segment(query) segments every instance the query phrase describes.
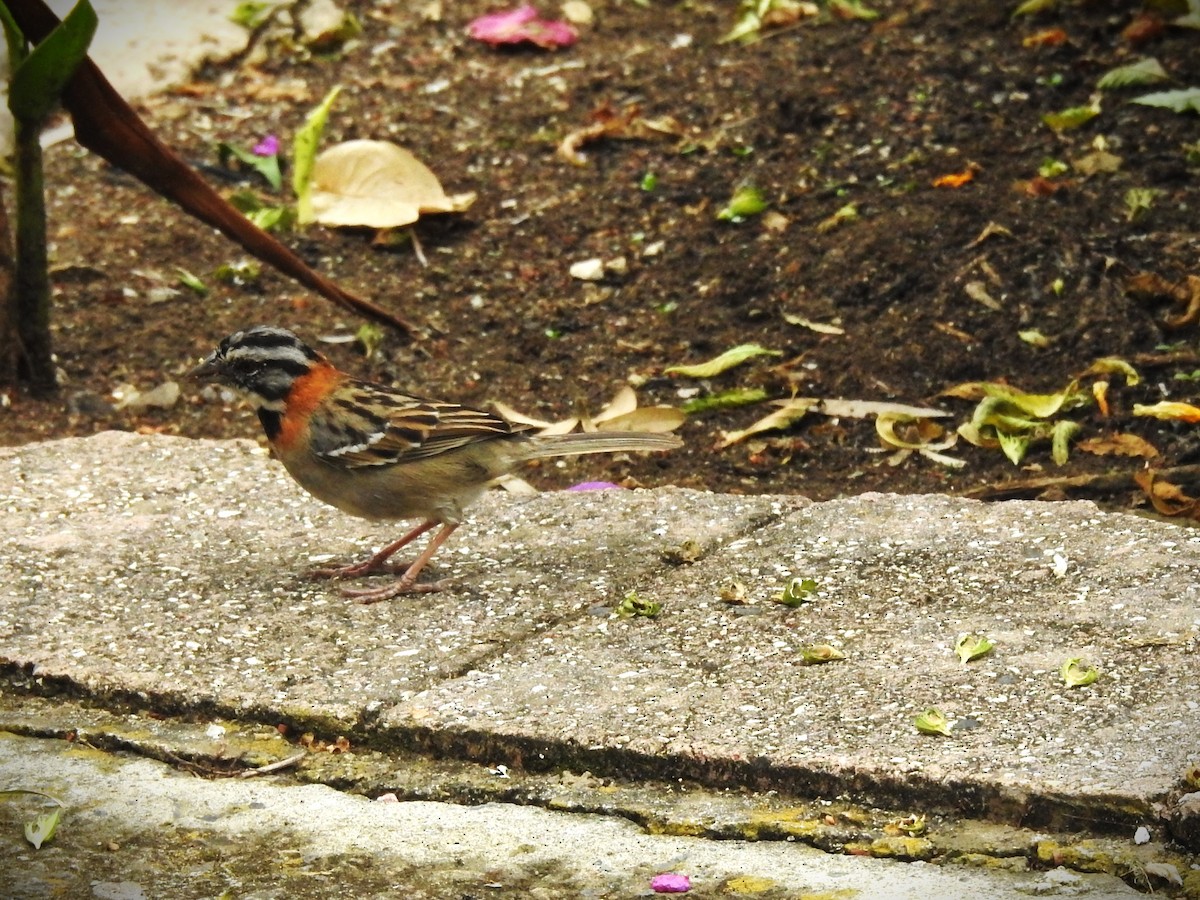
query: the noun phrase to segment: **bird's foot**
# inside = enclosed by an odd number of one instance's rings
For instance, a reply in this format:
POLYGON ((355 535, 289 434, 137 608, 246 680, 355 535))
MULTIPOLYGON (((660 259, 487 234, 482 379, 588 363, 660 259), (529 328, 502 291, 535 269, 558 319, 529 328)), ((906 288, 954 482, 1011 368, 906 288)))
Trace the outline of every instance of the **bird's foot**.
POLYGON ((445 579, 434 582, 417 583, 402 577, 391 584, 376 588, 358 589, 344 588, 341 592, 343 596, 350 598, 361 604, 368 605, 390 599, 403 594, 433 593, 445 590, 450 586, 450 581, 445 579))
POLYGON ((361 562, 339 567, 320 568, 307 572, 304 577, 313 580, 333 580, 350 579, 379 574, 387 574, 392 575, 404 573, 411 567, 411 563, 396 563, 380 561, 376 556, 361 562))

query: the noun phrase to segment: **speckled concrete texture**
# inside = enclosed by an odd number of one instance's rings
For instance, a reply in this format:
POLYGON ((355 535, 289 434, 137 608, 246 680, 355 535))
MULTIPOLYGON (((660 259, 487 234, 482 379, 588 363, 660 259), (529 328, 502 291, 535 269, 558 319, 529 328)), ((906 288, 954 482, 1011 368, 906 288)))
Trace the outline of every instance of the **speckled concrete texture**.
POLYGON ((588 771, 600 776, 824 798, 1030 827, 1132 834, 1139 825, 1184 844, 1196 836, 1196 808, 1184 776, 1200 759, 1200 589, 1200 535, 1175 525, 1100 511, 1088 503, 981 503, 945 497, 863 496, 816 505, 793 497, 739 497, 673 489, 551 493, 519 498, 496 491, 484 498, 437 562, 453 589, 362 607, 302 575, 320 561, 360 556, 395 537, 404 526, 356 521, 309 498, 256 445, 113 433, 0 450, 0 663, 22 689, 63 689, 105 707, 291 724, 386 751, 390 747, 530 771, 588 771), (1067 689, 1057 670, 1071 656, 1100 668, 1095 684, 1067 689), (941 708, 955 725, 949 737, 920 734, 913 718, 929 705, 941 708), (955 640, 967 631, 995 640, 993 651, 965 665, 954 653, 955 640), (657 617, 619 617, 613 610, 631 592, 663 606, 657 617), (812 578, 816 589, 795 608, 775 601, 792 578, 812 578), (838 647, 845 660, 806 666, 799 650, 816 642, 838 647), (745 592, 740 604, 727 603, 734 582, 745 592))

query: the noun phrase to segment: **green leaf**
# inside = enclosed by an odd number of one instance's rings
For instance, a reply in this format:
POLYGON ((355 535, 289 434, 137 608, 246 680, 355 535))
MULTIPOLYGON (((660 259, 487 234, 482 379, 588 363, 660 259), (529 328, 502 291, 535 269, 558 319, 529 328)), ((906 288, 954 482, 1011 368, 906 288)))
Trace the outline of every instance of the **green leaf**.
POLYGON ((1051 9, 1057 6, 1058 0, 1025 0, 1012 12, 1012 17, 1016 17, 1030 15, 1051 9))
POLYGON ((1099 109, 1093 106, 1082 106, 1069 108, 1056 113, 1045 114, 1042 118, 1045 125, 1058 132, 1075 129, 1089 121, 1099 113, 1099 109))
POLYGON ((1141 86, 1160 82, 1169 79, 1168 75, 1158 60, 1152 57, 1147 57, 1137 62, 1115 68, 1103 75, 1097 83, 1097 87, 1102 90, 1113 90, 1128 87, 1141 86))
POLYGON ((1084 376, 1095 375, 1121 374, 1125 377, 1126 385, 1131 387, 1140 384, 1140 377, 1138 373, 1130 363, 1118 357, 1105 357, 1096 360, 1083 374, 1084 376))
POLYGON ((775 356, 783 356, 782 352, 767 349, 755 343, 750 343, 737 346, 704 363, 687 366, 673 366, 663 369, 665 373, 695 378, 708 378, 713 377, 758 356, 766 355, 775 356))
POLYGON ((1069 456, 1069 445, 1072 438, 1081 430, 1081 426, 1076 422, 1067 420, 1062 420, 1055 423, 1051 432, 1052 450, 1052 458, 1057 465, 1065 465, 1069 456))
POLYGON ((341 90, 340 86, 335 86, 309 115, 305 123, 293 138, 293 167, 292 185, 297 198, 298 218, 299 224, 308 224, 315 219, 311 201, 311 177, 316 156, 316 152, 332 106, 341 90))
POLYGON ((37 123, 43 121, 56 106, 67 83, 80 63, 86 58, 88 48, 97 26, 97 15, 88 0, 80 0, 77 4, 43 41, 36 45, 29 54, 16 68, 11 77, 8 104, 15 118, 26 122, 37 123))
POLYGON ((22 31, 12 16, 4 2, 0 2, 0 25, 4 30, 9 56, 9 66, 10 72, 14 69, 27 57, 28 47, 22 31))
POLYGON ((258 0, 248 0, 239 3, 229 17, 230 21, 247 29, 252 29, 256 28, 265 21, 279 4, 271 2, 258 2, 258 0))
POLYGON ((994 642, 984 636, 975 634, 963 634, 958 639, 955 646, 955 651, 961 661, 965 664, 986 654, 995 646, 994 642))
POLYGON ((844 205, 815 226, 817 232, 823 234, 857 219, 859 215, 856 203, 851 202, 844 205))
POLYGON ((1190 87, 1183 89, 1160 92, 1144 95, 1129 101, 1142 105, 1169 109, 1177 113, 1183 113, 1189 110, 1200 114, 1200 87, 1190 87))
POLYGON ((288 206, 265 204, 253 190, 242 190, 234 193, 228 198, 230 203, 257 227, 264 231, 289 228, 295 223, 295 213, 288 206))
POLYGON ((35 849, 40 849, 43 843, 53 838, 61 818, 63 808, 59 806, 37 817, 34 821, 25 823, 24 828, 24 836, 35 849))
POLYGON ((185 269, 180 267, 177 271, 179 275, 179 282, 186 287, 201 296, 207 295, 209 290, 202 279, 185 269))
POLYGON ((1066 173, 1070 170, 1070 166, 1063 161, 1050 158, 1046 158, 1039 167, 1038 174, 1045 178, 1053 178, 1066 173))
POLYGON ((218 153, 221 164, 226 167, 231 156, 260 174, 276 191, 283 185, 278 156, 274 154, 267 156, 260 156, 237 146, 222 142, 218 146, 218 153))
POLYGON ((784 588, 774 599, 783 605, 794 608, 812 600, 812 595, 817 587, 816 579, 795 577, 791 579, 784 588))
POLYGON ((768 395, 766 390, 759 388, 736 388, 731 390, 707 396, 694 398, 685 402, 681 407, 683 412, 689 415, 739 407, 758 403, 767 399, 768 395))
POLYGON ((845 654, 833 646, 826 644, 818 644, 801 647, 800 654, 805 665, 816 665, 846 659, 845 654))
POLYGON ((1081 396, 1076 383, 1072 382, 1062 391, 1052 394, 1037 394, 1025 392, 1011 386, 996 382, 982 383, 981 388, 986 397, 997 399, 1016 407, 1019 411, 1036 418, 1049 418, 1068 406, 1076 405, 1081 396))
POLYGON ((1036 329, 1018 330, 1018 337, 1025 342, 1033 346, 1040 348, 1044 348, 1050 346, 1052 340, 1036 329))
POLYGON ((873 21, 879 17, 879 13, 862 5, 861 0, 830 0, 829 5, 830 12, 842 19, 855 19, 865 21, 873 21))
POLYGON ((1013 433, 997 430, 996 437, 1005 456, 1015 465, 1019 465, 1027 451, 1031 441, 1027 433, 1013 433))
POLYGON ((662 611, 662 603, 643 599, 634 591, 630 591, 617 605, 614 610, 617 616, 622 618, 635 617, 655 617, 662 611))
POLYGON ((363 348, 364 356, 369 360, 375 357, 385 337, 385 333, 382 327, 374 323, 364 323, 356 332, 355 339, 363 348))
POLYGON ((934 734, 948 736, 952 734, 949 722, 946 717, 939 709, 930 707, 917 716, 914 723, 919 732, 926 734, 934 734))
POLYGON ((1127 221, 1132 222, 1138 219, 1151 209, 1157 196, 1163 192, 1159 189, 1145 188, 1130 188, 1124 196, 1127 221))
POLYGON ((1074 657, 1066 660, 1060 668, 1059 673, 1067 688, 1087 686, 1095 682, 1099 676, 1099 671, 1096 667, 1085 665, 1080 657, 1074 657))
POLYGON ((757 215, 766 210, 769 205, 760 190, 752 185, 745 185, 736 189, 729 202, 724 208, 717 213, 718 220, 736 223, 743 221, 746 217, 757 215))

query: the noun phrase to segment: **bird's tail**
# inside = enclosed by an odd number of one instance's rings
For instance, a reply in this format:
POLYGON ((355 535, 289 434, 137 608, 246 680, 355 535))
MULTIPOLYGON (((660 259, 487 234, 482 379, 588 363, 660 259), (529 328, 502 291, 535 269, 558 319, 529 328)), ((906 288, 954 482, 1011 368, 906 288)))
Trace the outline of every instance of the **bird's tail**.
POLYGON ((521 447, 521 458, 530 459, 610 452, 645 451, 664 451, 680 447, 684 443, 677 435, 665 433, 603 431, 557 435, 533 435, 521 447))

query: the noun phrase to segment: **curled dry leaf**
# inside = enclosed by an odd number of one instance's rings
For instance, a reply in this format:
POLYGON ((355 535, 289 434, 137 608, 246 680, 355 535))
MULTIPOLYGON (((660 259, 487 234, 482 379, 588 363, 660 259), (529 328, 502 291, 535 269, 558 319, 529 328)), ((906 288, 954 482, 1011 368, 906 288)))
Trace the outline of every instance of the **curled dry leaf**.
POLYGON ((670 432, 681 426, 687 418, 684 412, 676 408, 667 406, 638 407, 635 391, 627 385, 619 389, 613 399, 594 416, 583 410, 577 415, 554 422, 526 415, 499 401, 492 403, 496 410, 508 421, 538 428, 542 434, 567 434, 578 427, 585 431, 642 431, 658 433, 670 432))
POLYGON ((641 115, 639 106, 634 104, 617 111, 607 104, 593 111, 588 124, 569 133, 560 143, 556 151, 559 157, 573 165, 582 166, 588 161, 581 151, 584 145, 605 138, 628 140, 661 140, 679 138, 684 134, 684 129, 674 118, 667 116, 650 119, 641 115))
POLYGON ((1079 450, 1095 455, 1104 456, 1109 455, 1153 459, 1159 455, 1157 449, 1142 437, 1131 433, 1117 433, 1115 434, 1090 437, 1079 442, 1075 445, 1079 450))
POLYGON ((1177 485, 1158 479, 1154 471, 1148 469, 1134 473, 1134 480, 1147 495, 1157 513, 1170 517, 1183 517, 1193 519, 1200 519, 1200 500, 1189 496, 1177 485))
POLYGON ((1186 327, 1200 321, 1200 275, 1189 275, 1183 282, 1173 282, 1156 273, 1148 272, 1140 272, 1127 279, 1124 285, 1126 293, 1136 299, 1150 301, 1168 300, 1185 305, 1185 310, 1180 314, 1166 317, 1163 321, 1165 327, 1175 329, 1186 327))
POLYGON ((411 224, 423 213, 462 212, 474 202, 476 195, 472 192, 448 196, 434 173, 407 150, 387 141, 353 140, 330 147, 318 156, 313 166, 311 200, 315 221, 331 226, 362 226, 374 228, 391 228, 411 224))
MULTIPOLYGON (((725 433, 716 447, 723 449, 749 437, 766 431, 783 430, 789 427, 811 410, 833 417, 864 418, 875 416, 910 417, 914 419, 926 419, 946 416, 950 414, 940 410, 889 402, 846 399, 791 398, 787 400, 772 401, 778 409, 744 429, 725 433)), ((898 447, 901 438, 896 438, 898 447)))
POLYGON ((793 314, 785 312, 783 315, 784 320, 789 324, 800 326, 821 334, 837 335, 841 335, 845 334, 845 329, 837 325, 818 322, 797 314, 793 314))
POLYGON ((959 436, 957 432, 947 432, 941 425, 924 416, 916 416, 893 412, 884 412, 876 416, 876 430, 885 449, 895 451, 888 461, 893 465, 897 465, 915 452, 935 462, 955 468, 965 467, 966 461, 947 456, 939 451, 948 449, 956 444, 959 436))
POLYGON ((800 419, 820 401, 814 398, 795 398, 784 401, 775 401, 780 408, 744 429, 724 433, 716 448, 723 449, 744 440, 752 435, 768 431, 784 430, 800 419))

